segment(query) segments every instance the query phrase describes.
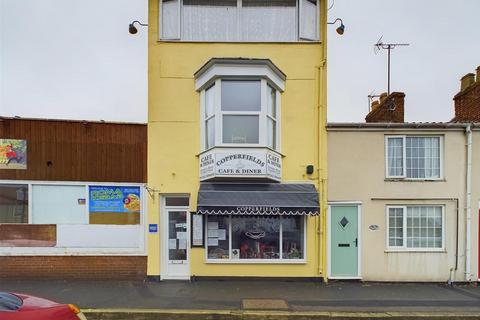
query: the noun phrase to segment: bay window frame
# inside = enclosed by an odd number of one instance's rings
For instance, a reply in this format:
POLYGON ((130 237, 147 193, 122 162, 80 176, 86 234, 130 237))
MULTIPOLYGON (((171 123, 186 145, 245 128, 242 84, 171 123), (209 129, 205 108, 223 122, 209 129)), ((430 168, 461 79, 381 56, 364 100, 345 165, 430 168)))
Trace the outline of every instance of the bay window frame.
POLYGON ((427 181, 444 180, 444 136, 435 134, 429 135, 410 135, 385 135, 385 150, 384 154, 385 158, 385 175, 386 179, 397 179, 417 181, 427 181), (439 138, 439 177, 434 177, 416 178, 407 176, 407 149, 406 142, 407 138, 439 138), (389 157, 389 139, 402 138, 402 166, 403 166, 401 175, 389 175, 389 165, 388 161, 389 157))
POLYGON ((420 205, 414 204, 410 205, 386 205, 386 230, 385 234, 386 238, 385 243, 387 252, 445 252, 446 249, 445 244, 446 244, 445 233, 446 226, 445 219, 445 205, 441 204, 422 204, 420 205), (407 244, 407 207, 441 207, 442 223, 442 248, 415 247, 408 247, 407 244), (389 239, 390 226, 389 221, 389 215, 390 209, 398 209, 402 209, 403 221, 403 246, 390 246, 389 239))
POLYGON ((201 146, 202 152, 216 147, 231 148, 267 148, 277 152, 281 152, 281 126, 280 117, 281 119, 280 104, 281 95, 276 85, 262 77, 243 77, 221 77, 214 80, 213 84, 201 90, 200 97, 201 101, 200 105, 201 121, 201 146), (260 111, 223 111, 221 108, 221 82, 230 80, 239 81, 260 81, 260 111), (223 115, 233 115, 246 116, 251 115, 258 116, 258 126, 259 130, 258 143, 223 143, 223 115), (269 116, 267 110, 267 95, 269 86, 275 90, 275 115, 274 122, 276 123, 275 136, 276 145, 273 149, 268 146, 268 131, 267 123, 269 116), (207 149, 207 142, 208 134, 206 126, 206 121, 212 117, 214 118, 215 128, 214 141, 213 146, 207 149), (214 114, 206 117, 206 91, 213 87, 214 93, 214 114))
MULTIPOLYGON (((283 258, 283 231, 282 216, 277 216, 280 220, 279 237, 279 259, 232 259, 232 215, 228 215, 228 225, 229 259, 213 259, 208 257, 208 239, 205 240, 205 263, 210 264, 303 264, 307 263, 307 216, 303 215, 301 216, 303 220, 303 259, 287 259, 283 258)), ((211 215, 205 215, 206 219, 204 233, 208 238, 208 219, 211 215)), ((243 216, 237 216, 238 217, 252 217, 247 215, 243 216)))

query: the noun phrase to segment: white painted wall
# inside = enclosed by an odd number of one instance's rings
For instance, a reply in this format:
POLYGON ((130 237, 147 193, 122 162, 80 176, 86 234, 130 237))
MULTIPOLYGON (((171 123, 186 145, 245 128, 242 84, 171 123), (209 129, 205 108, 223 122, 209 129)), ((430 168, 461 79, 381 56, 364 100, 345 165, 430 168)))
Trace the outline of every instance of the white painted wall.
POLYGON ((137 248, 141 249, 143 246, 143 225, 62 225, 57 225, 57 243, 56 247, 65 248, 137 248))

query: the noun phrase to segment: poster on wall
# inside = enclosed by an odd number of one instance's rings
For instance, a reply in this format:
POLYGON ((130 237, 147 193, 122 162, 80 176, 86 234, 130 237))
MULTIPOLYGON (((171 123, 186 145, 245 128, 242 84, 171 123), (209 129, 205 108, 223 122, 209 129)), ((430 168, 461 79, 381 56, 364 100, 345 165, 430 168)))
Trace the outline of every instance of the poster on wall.
POLYGON ((27 169, 27 140, 9 139, 0 139, 0 169, 17 169, 23 170, 27 169))
POLYGON ((140 187, 132 186, 89 186, 89 224, 118 224, 122 225, 129 224, 140 224, 141 200, 140 187))

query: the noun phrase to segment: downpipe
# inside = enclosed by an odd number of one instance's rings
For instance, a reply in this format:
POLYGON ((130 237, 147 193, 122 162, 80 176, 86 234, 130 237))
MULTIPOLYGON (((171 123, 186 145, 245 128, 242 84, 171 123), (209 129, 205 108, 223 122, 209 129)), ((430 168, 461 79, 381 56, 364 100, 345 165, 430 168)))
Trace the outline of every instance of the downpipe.
POLYGON ((467 141, 467 161, 466 184, 466 240, 465 253, 466 259, 465 264, 465 279, 467 282, 471 282, 471 228, 472 210, 471 206, 472 192, 472 133, 471 126, 472 125, 468 124, 465 130, 467 141))

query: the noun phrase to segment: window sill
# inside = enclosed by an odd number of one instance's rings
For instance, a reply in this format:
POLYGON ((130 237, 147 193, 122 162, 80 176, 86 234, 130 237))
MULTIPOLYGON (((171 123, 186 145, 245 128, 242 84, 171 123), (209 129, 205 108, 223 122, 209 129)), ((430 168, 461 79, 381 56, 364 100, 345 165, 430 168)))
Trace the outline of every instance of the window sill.
POLYGON ((308 263, 304 260, 299 260, 295 259, 289 260, 267 260, 269 259, 261 260, 250 260, 246 259, 242 260, 226 260, 228 259, 222 260, 218 260, 206 259, 205 263, 208 264, 304 264, 308 263))
POLYGON ((216 41, 200 40, 196 41, 192 40, 184 41, 186 40, 169 40, 157 39, 157 43, 177 43, 193 44, 191 43, 198 44, 267 44, 265 45, 274 44, 299 44, 297 45, 310 44, 315 45, 322 44, 322 41, 318 40, 314 41, 216 41))
POLYGON ((437 179, 423 179, 405 178, 385 178, 384 181, 387 182, 446 182, 447 180, 443 178, 437 179))
POLYGON ((264 150, 268 150, 275 153, 279 155, 284 159, 285 155, 278 151, 266 146, 256 145, 252 145, 233 144, 231 145, 222 145, 214 146, 204 150, 194 156, 199 157, 203 154, 206 153, 215 149, 220 149, 220 151, 224 150, 239 149, 251 149, 255 150, 257 149, 264 150))
POLYGON ((431 249, 388 249, 383 252, 388 253, 446 253, 448 252, 444 249, 433 250, 431 249))

